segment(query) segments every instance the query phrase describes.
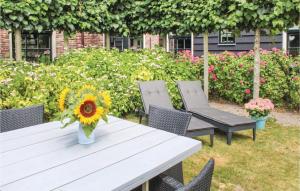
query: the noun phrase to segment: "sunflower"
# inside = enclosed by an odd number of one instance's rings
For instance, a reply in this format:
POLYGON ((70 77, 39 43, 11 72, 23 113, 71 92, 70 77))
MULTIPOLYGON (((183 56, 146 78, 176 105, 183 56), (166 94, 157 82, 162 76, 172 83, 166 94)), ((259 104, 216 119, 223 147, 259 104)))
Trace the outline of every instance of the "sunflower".
POLYGON ((97 99, 96 96, 89 94, 87 95, 85 95, 84 98, 80 104, 76 106, 74 111, 74 115, 78 117, 80 122, 85 125, 90 125, 98 121, 102 116, 104 112, 104 109, 101 107, 97 107, 96 100, 97 99))
POLYGON ((108 92, 109 91, 103 91, 105 92, 101 92, 100 95, 102 96, 104 103, 107 108, 111 108, 110 107, 112 103, 111 98, 108 92))
POLYGON ((69 88, 65 88, 61 93, 59 97, 58 104, 60 110, 63 111, 65 110, 66 100, 66 99, 70 92, 70 89, 69 88))
POLYGON ((79 90, 77 95, 79 96, 79 97, 83 94, 94 92, 96 91, 96 88, 93 86, 88 84, 86 85, 85 85, 79 90))

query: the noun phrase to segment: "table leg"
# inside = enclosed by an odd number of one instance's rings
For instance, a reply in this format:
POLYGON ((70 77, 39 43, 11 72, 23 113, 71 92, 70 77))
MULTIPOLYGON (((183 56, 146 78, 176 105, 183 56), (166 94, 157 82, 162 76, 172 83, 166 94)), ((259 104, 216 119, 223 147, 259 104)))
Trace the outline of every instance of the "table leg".
POLYGON ((149 181, 145 182, 142 186, 142 191, 149 191, 149 181))

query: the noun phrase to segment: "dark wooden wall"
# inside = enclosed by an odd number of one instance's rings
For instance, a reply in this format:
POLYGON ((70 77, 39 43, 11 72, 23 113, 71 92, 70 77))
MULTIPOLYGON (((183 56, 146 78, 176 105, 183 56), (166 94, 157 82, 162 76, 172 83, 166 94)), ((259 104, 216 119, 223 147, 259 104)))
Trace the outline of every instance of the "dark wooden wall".
MULTIPOLYGON (((219 44, 219 34, 218 32, 209 34, 209 51, 212 53, 218 53, 222 52, 226 50, 235 52, 246 51, 253 49, 254 43, 254 32, 249 31, 251 32, 241 32, 239 36, 236 35, 235 40, 235 45, 227 45, 219 44)), ((281 34, 274 36, 270 36, 266 35, 261 37, 261 48, 269 50, 273 48, 274 47, 282 49, 282 34, 281 34)), ((194 54, 195 56, 199 56, 203 54, 203 39, 202 35, 195 35, 194 38, 194 54)))

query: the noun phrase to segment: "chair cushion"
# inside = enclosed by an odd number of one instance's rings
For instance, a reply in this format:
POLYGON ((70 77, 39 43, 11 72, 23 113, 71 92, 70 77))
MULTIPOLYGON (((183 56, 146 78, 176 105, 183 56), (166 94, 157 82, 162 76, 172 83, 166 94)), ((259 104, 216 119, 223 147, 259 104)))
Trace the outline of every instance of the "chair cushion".
POLYGON ((255 121, 247 117, 241 116, 220 110, 214 108, 208 107, 205 107, 201 108, 191 108, 190 111, 204 117, 217 122, 220 123, 230 126, 234 126, 250 124, 255 123, 255 121))
POLYGON ((139 86, 142 97, 144 108, 146 114, 149 114, 149 104, 154 105, 169 109, 173 109, 173 106, 166 87, 165 84, 165 82, 160 80, 156 80, 158 81, 151 81, 143 82, 139 82, 139 86))

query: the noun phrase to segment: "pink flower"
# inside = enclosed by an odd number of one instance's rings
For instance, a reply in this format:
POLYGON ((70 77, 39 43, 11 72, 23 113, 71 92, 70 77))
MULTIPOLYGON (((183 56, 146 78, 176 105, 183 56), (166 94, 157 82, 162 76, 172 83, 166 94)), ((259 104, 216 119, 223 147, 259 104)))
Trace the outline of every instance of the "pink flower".
POLYGON ((243 80, 240 80, 240 84, 244 85, 243 84, 243 80))
POLYGON ((272 50, 274 52, 279 52, 281 50, 275 47, 273 47, 272 50))
POLYGON ((263 84, 267 81, 262 77, 260 79, 260 83, 263 84))
POLYGON ((221 53, 218 57, 220 61, 224 61, 225 59, 225 58, 221 53))
POLYGON ((269 51, 262 49, 261 48, 260 52, 262 55, 266 55, 270 52, 269 51))
POLYGON ((242 62, 241 64, 240 62, 239 67, 242 68, 243 66, 242 62))
POLYGON ((210 65, 208 69, 208 72, 211 73, 214 71, 214 65, 210 65))
POLYGON ((251 90, 250 89, 246 89, 245 92, 247 94, 251 94, 251 90))
POLYGON ((294 81, 296 81, 300 78, 296 76, 295 76, 291 79, 294 81))
POLYGON ((215 82, 217 79, 218 79, 216 74, 212 74, 212 77, 215 82))
POLYGON ((266 65, 268 63, 265 61, 261 61, 260 64, 262 65, 266 65))

